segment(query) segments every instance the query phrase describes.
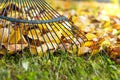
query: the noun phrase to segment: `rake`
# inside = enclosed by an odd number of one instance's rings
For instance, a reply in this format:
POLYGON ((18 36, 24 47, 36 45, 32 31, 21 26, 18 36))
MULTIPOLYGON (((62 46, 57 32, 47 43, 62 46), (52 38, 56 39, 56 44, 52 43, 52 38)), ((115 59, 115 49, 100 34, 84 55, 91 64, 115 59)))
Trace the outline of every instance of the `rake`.
POLYGON ((0 47, 1 51, 5 50, 7 52, 5 53, 24 52, 25 49, 27 49, 33 54, 37 54, 39 55, 41 53, 49 52, 53 51, 54 52, 58 50, 63 50, 67 51, 70 49, 74 49, 73 47, 77 48, 82 45, 83 42, 87 41, 87 39, 84 35, 72 22, 72 21, 61 15, 56 11, 44 0, 0 0, 0 41, 0 47))

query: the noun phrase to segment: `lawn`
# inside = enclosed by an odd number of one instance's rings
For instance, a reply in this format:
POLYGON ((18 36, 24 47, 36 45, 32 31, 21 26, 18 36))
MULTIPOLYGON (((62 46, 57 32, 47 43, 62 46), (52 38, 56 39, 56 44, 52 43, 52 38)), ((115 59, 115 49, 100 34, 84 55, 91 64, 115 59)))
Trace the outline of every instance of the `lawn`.
POLYGON ((93 56, 91 56, 88 54, 84 56, 78 57, 74 55, 68 55, 67 53, 63 52, 58 52, 58 53, 54 55, 44 56, 46 57, 32 56, 27 54, 21 55, 18 54, 14 56, 5 56, 0 59, 0 76, 1 80, 119 80, 120 78, 120 65, 117 64, 109 58, 106 54, 102 52, 93 56))
MULTIPOLYGON (((120 12, 120 8, 118 7, 116 2, 112 5, 108 3, 102 3, 90 2, 92 3, 86 2, 75 2, 64 0, 66 1, 58 0, 47 0, 52 6, 57 11, 61 14, 64 15, 70 19, 74 24, 78 26, 78 27, 84 34, 88 39, 88 41, 81 47, 76 55, 71 51, 66 52, 62 51, 55 52, 54 54, 51 54, 43 56, 31 55, 28 51, 24 51, 26 52, 22 54, 17 54, 0 56, 0 80, 120 80, 120 28, 120 16, 118 13, 120 12), (86 47, 88 49, 89 47, 90 52, 85 51, 86 47)), ((115 0, 110 0, 113 1, 115 0)))

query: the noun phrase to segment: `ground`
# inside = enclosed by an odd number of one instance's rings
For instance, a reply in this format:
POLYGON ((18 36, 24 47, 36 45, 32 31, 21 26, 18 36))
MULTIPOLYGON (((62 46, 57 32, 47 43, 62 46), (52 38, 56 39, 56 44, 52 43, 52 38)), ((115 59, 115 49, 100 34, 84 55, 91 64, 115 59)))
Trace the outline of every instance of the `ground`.
MULTIPOLYGON (((120 51, 119 49, 120 49, 119 45, 115 45, 120 41, 118 40, 119 36, 120 29, 118 26, 120 26, 117 22, 113 23, 114 22, 110 22, 115 19, 118 20, 120 16, 120 15, 118 15, 119 10, 117 10, 117 6, 114 6, 114 10, 111 11, 109 8, 109 4, 105 6, 107 8, 101 11, 104 12, 99 15, 98 14, 99 10, 98 9, 102 7, 95 7, 99 4, 93 3, 90 3, 95 5, 89 5, 88 7, 88 3, 77 3, 82 5, 80 5, 76 6, 76 2, 71 3, 75 3, 75 4, 71 6, 69 1, 64 3, 63 1, 59 6, 60 2, 56 2, 56 5, 52 5, 54 2, 50 1, 51 5, 61 14, 64 15, 69 18, 72 16, 72 21, 78 26, 81 31, 83 31, 89 40, 84 46, 83 48, 86 47, 93 49, 91 53, 85 53, 82 56, 80 52, 79 55, 72 54, 62 51, 56 52, 56 53, 45 56, 38 56, 32 55, 27 51, 23 54, 7 55, 1 56, 0 61, 0 79, 3 80, 119 80, 120 78, 120 72, 119 57, 117 57, 120 51), (102 24, 104 26, 98 27, 96 28, 94 24, 93 23, 100 25, 102 24), (92 44, 95 40, 97 44, 97 48, 92 44), (95 33, 93 29, 100 31, 101 32, 95 33), (83 20, 87 20, 82 24, 79 23, 83 20), (110 14, 109 16, 106 12, 104 11, 107 10, 110 14), (104 39, 103 35, 100 35, 101 33, 102 32, 106 38, 104 39), (112 11, 115 11, 115 16, 111 16, 114 12, 112 11), (81 19, 78 24, 78 16, 81 19), (86 25, 90 25, 88 26, 86 30, 86 25), (110 56, 110 51, 112 51, 111 55, 110 56), (115 62, 116 59, 119 62, 115 62), (93 26, 90 27, 91 23, 93 26), (100 17, 97 19, 98 15, 100 17), (114 34, 109 34, 109 33, 113 33, 114 34), (91 35, 93 36, 91 38, 90 34, 91 35), (114 41, 109 41, 109 40, 113 40, 114 41), (116 23, 117 25, 116 27, 115 25, 116 23), (109 18, 111 17, 112 19, 109 18)), ((98 5, 105 4, 107 3, 102 3, 98 5)), ((83 52, 85 51, 80 51, 83 52)))
POLYGON ((2 57, 0 61, 0 78, 3 80, 41 80, 39 79, 44 80, 100 80, 100 79, 104 80, 108 80, 112 79, 115 80, 119 80, 120 78, 120 65, 117 64, 113 61, 106 55, 102 52, 99 54, 93 55, 95 56, 90 56, 89 54, 84 56, 78 57, 74 55, 68 55, 68 54, 63 52, 59 52, 59 54, 55 55, 50 55, 49 57, 47 56, 43 57, 27 55, 27 53, 23 55, 7 56, 2 57))

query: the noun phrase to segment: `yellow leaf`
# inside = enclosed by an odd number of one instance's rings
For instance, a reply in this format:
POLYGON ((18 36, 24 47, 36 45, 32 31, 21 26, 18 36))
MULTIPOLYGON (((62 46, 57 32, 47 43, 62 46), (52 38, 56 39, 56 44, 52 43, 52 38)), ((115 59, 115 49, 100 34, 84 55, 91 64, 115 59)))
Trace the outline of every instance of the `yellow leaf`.
POLYGON ((1 37, 0 42, 5 43, 8 41, 8 32, 9 32, 8 28, 1 28, 0 30, 1 34, 0 32, 0 39, 1 37))
POLYGON ((92 41, 88 41, 84 43, 83 46, 89 47, 94 45, 94 42, 92 41))
POLYGON ((17 30, 12 32, 10 36, 10 44, 17 44, 21 38, 21 34, 22 35, 19 29, 17 30))
POLYGON ((22 34, 22 38, 18 41, 18 44, 28 44, 24 36, 22 34))
POLYGON ((54 23, 55 26, 53 27, 56 28, 60 31, 61 31, 61 32, 64 37, 70 36, 74 35, 70 33, 73 32, 71 30, 71 26, 69 24, 67 25, 66 26, 67 22, 66 24, 62 23, 63 24, 54 23), (68 25, 69 25, 69 26, 68 27, 68 25))
POLYGON ((29 30, 28 33, 28 37, 35 40, 39 38, 41 35, 40 31, 37 29, 31 29, 33 30, 29 30))
POLYGON ((77 16, 73 16, 72 18, 72 22, 75 22, 73 23, 77 22, 78 18, 77 16))
POLYGON ((104 46, 110 46, 111 44, 109 40, 106 40, 104 41, 99 45, 104 46))
POLYGON ((54 50, 57 49, 58 47, 56 43, 52 43, 52 44, 51 43, 47 43, 37 47, 37 46, 35 47, 35 46, 32 46, 30 48, 31 53, 34 54, 34 55, 38 53, 39 56, 42 56, 44 52, 45 53, 49 49, 49 50, 54 50), (47 46, 49 46, 47 47, 47 46), (53 44, 53 45, 52 45, 53 44), (49 47, 49 48, 48 48, 49 47))
POLYGON ((98 54, 99 53, 99 49, 93 49, 92 51, 92 55, 98 54))
POLYGON ((89 40, 93 40, 94 38, 98 38, 97 37, 95 34, 89 33, 87 34, 86 35, 87 39, 89 40))
POLYGON ((91 52, 91 49, 87 47, 81 47, 79 48, 78 49, 78 56, 84 55, 85 53, 90 52, 91 52))
POLYGON ((45 41, 48 43, 48 42, 55 42, 55 40, 56 40, 57 43, 60 43, 61 36, 62 36, 60 31, 55 33, 57 33, 57 35, 54 33, 54 32, 50 32, 39 37, 40 41, 46 42, 45 41), (45 38, 43 39, 43 38, 45 38), (44 40, 45 39, 45 41, 44 40), (55 39, 55 40, 54 39, 55 39))
POLYGON ((6 49, 1 49, 0 52, 0 54, 5 55, 6 53, 6 49))

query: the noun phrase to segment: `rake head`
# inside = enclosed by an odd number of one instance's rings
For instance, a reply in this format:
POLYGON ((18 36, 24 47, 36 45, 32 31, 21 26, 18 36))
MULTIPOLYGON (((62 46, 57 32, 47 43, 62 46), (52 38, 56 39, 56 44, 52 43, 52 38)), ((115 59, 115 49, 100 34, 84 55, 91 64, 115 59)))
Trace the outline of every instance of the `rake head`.
POLYGON ((61 15, 56 11, 47 3, 43 0, 0 0, 0 41, 0 47, 1 51, 4 51, 4 49, 7 53, 12 52, 12 53, 21 51, 24 52, 24 50, 28 48, 32 54, 38 54, 52 51, 56 51, 62 49, 63 49, 66 51, 74 47, 78 48, 81 44, 87 40, 83 33, 77 29, 77 27, 69 20, 65 17, 61 15))

